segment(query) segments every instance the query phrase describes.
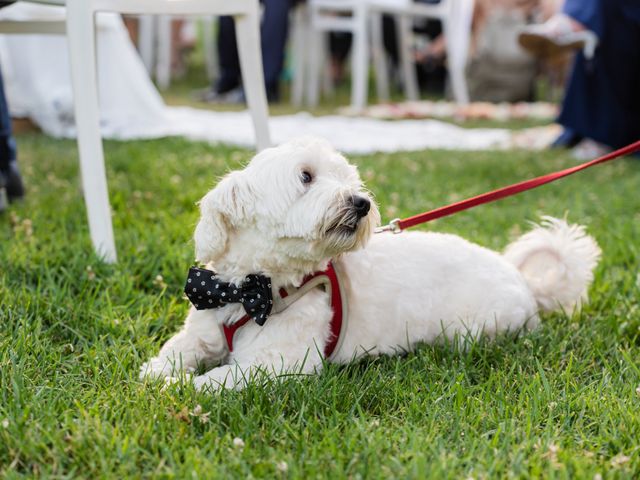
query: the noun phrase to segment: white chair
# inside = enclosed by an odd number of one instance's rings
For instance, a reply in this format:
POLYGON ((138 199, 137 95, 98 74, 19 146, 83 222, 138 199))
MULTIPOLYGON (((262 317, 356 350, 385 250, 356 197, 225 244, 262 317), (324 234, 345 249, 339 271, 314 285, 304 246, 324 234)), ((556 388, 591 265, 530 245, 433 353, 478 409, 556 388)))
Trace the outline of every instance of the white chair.
MULTIPOLYGON (((398 44, 406 97, 412 101, 418 98, 417 79, 412 57, 411 44, 412 20, 419 18, 441 19, 447 42, 448 67, 454 100, 462 105, 469 102, 465 76, 465 70, 469 46, 474 0, 442 0, 437 4, 428 4, 405 0, 309 0, 309 16, 310 30, 315 32, 346 31, 353 33, 353 44, 351 56, 351 71, 352 79, 351 106, 356 111, 365 108, 367 101, 369 52, 369 43, 371 42, 378 96, 381 101, 387 101, 389 80, 382 45, 381 14, 392 14, 397 20, 398 44)), ((311 71, 299 77, 311 84, 308 100, 312 105, 318 98, 316 77, 321 68, 321 49, 315 36, 311 35, 307 42, 309 54, 308 67, 311 71)), ((293 91, 298 93, 297 99, 302 88, 294 82, 293 91)))
POLYGON ((231 15, 235 18, 239 54, 245 91, 255 130, 257 148, 262 149, 270 145, 268 122, 268 109, 263 77, 259 28, 259 7, 258 0, 127 0, 41 0, 28 0, 34 3, 67 6, 65 22, 0 22, 0 33, 66 33, 69 45, 77 134, 82 181, 91 237, 95 250, 106 262, 115 262, 117 258, 112 226, 102 143, 99 126, 99 111, 95 51, 95 14, 102 11, 138 15, 152 14, 173 15, 231 15))

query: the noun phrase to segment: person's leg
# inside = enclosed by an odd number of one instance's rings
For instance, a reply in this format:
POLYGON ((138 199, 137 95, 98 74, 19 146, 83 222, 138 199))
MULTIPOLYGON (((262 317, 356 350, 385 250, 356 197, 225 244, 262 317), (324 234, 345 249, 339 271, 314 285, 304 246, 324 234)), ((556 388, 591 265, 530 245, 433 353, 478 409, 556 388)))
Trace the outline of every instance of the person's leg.
POLYGON ((17 165, 16 145, 12 134, 11 121, 5 94, 3 80, 1 70, 0 72, 0 187, 3 191, 0 194, 0 210, 5 208, 5 199, 13 200, 24 196, 24 188, 17 165))
POLYGON ((288 32, 288 27, 289 11, 292 5, 292 0, 263 0, 264 11, 261 29, 261 39, 263 63, 264 75, 267 93, 269 100, 277 100, 279 96, 279 82, 284 62, 284 53, 288 32))
POLYGON ((600 38, 603 32, 603 14, 602 10, 603 4, 602 0, 566 0, 562 9, 563 13, 578 23, 577 28, 583 27, 594 32, 600 38))
POLYGON ((350 51, 352 42, 352 34, 349 32, 329 32, 329 50, 331 61, 331 78, 334 84, 337 84, 343 82, 345 78, 345 61, 350 51))
POLYGON ((628 8, 633 3, 626 0, 607 0, 602 2, 601 17, 596 23, 590 23, 589 27, 597 28, 597 22, 601 22, 600 44, 593 59, 587 61, 582 53, 577 56, 559 119, 560 123, 585 137, 613 148, 621 147, 640 138, 640 54, 640 13, 637 7, 628 8))
POLYGON ((225 93, 239 87, 241 82, 241 77, 239 60, 236 43, 235 28, 233 18, 229 16, 223 16, 219 19, 218 42, 218 54, 220 70, 220 76, 216 82, 215 89, 215 93, 225 93))

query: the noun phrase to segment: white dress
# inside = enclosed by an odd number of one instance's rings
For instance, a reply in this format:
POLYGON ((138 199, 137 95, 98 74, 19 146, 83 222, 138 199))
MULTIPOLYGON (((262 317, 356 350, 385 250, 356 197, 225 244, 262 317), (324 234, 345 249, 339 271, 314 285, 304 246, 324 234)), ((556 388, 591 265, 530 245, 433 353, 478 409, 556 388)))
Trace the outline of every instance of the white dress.
MULTIPOLYGON (((184 136, 191 139, 247 146, 254 145, 253 129, 248 112, 218 112, 185 107, 168 107, 154 86, 119 16, 104 13, 98 15, 97 49, 101 123, 101 133, 104 138, 128 139, 184 136)), ((466 129, 437 120, 404 120, 391 122, 377 119, 336 116, 314 117, 304 112, 293 115, 270 117, 272 141, 277 144, 303 134, 325 137, 339 149, 349 153, 369 153, 378 151, 419 150, 429 148, 473 150, 509 148, 512 144, 512 133, 504 129, 466 129)), ((0 35, 0 64, 4 77, 7 96, 12 116, 29 118, 47 134, 58 137, 75 137, 73 105, 66 37, 53 35, 0 35)), ((64 8, 37 5, 20 2, 0 10, 0 19, 64 19, 64 8)))

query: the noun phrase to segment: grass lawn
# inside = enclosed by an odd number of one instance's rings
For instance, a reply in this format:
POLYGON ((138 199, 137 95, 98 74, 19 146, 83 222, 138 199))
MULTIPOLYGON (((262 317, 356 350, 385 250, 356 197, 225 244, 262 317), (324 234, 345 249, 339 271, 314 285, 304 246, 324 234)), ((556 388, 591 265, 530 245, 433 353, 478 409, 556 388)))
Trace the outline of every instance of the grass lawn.
MULTIPOLYGON (((197 393, 189 388, 166 390, 138 381, 138 368, 181 324, 189 305, 180 292, 194 253, 190 238, 198 215, 194 205, 220 175, 250 159, 249 151, 172 139, 123 143, 106 142, 109 183, 120 263, 105 266, 92 255, 80 189, 75 144, 33 133, 17 137, 29 195, 0 220, 0 477, 83 477, 106 478, 147 477, 209 478, 266 477, 319 478, 495 478, 499 477, 638 478, 640 467, 640 314, 639 302, 640 160, 623 160, 582 173, 561 182, 431 224, 428 228, 453 232, 498 250, 541 214, 564 216, 587 225, 604 250, 588 306, 572 319, 562 314, 546 316, 540 329, 521 338, 503 337, 493 343, 481 343, 462 353, 443 346, 425 346, 403 358, 377 358, 344 367, 331 365, 320 375, 212 395, 197 393)), ((413 153, 381 154, 352 158, 379 202, 385 219, 412 214, 504 184, 574 164, 565 153, 425 151, 413 153)))

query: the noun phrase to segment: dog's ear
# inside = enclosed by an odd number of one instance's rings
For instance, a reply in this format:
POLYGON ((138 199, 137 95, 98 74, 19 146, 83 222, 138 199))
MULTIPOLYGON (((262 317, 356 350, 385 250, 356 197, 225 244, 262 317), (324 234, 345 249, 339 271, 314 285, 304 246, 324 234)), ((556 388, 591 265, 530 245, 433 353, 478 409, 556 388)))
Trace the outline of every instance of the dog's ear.
POLYGON ((195 230, 194 237, 197 262, 206 263, 214 261, 226 251, 227 247, 229 229, 242 220, 246 213, 245 202, 246 194, 242 194, 246 187, 242 183, 240 178, 241 172, 232 172, 221 180, 216 187, 205 195, 200 202, 201 216, 195 230))

